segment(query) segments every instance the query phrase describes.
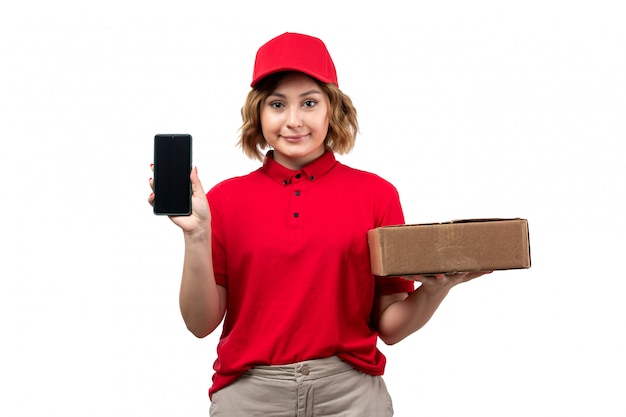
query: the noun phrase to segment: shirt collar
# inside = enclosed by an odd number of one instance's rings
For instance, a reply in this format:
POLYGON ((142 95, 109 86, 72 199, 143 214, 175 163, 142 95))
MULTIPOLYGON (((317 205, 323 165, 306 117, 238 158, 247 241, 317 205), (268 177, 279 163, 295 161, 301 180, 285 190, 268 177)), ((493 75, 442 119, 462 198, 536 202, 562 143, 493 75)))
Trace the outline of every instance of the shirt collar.
POLYGON ((292 170, 281 165, 274 160, 272 149, 266 153, 263 164, 263 170, 268 176, 281 185, 285 186, 291 183, 293 178, 297 175, 304 176, 310 180, 315 181, 330 171, 337 163, 336 159, 332 151, 326 150, 324 154, 304 167, 300 170, 292 170))

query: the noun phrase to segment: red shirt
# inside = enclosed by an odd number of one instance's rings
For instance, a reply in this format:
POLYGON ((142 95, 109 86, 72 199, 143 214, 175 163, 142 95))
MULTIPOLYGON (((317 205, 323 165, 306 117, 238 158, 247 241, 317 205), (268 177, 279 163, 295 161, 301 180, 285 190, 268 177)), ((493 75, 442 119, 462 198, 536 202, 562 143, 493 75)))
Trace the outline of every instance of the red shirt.
POLYGON ((227 311, 217 351, 211 394, 232 382, 247 369, 256 365, 279 365, 335 355, 362 372, 377 375, 383 374, 386 359, 376 346, 378 333, 371 327, 370 317, 374 295, 413 291, 413 282, 399 278, 375 278, 371 273, 367 235, 367 230, 380 226, 405 223, 397 191, 393 185, 376 175, 348 167, 337 161, 331 151, 298 171, 290 170, 275 162, 269 153, 262 167, 250 174, 221 182, 207 193, 212 215, 213 259, 216 282, 228 290, 227 311))

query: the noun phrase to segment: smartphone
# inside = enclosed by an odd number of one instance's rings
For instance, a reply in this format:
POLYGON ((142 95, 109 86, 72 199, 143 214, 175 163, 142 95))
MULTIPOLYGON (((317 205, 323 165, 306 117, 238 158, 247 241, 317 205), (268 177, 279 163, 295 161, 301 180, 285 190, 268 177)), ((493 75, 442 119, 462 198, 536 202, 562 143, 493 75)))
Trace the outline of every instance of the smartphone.
POLYGON ((192 166, 192 136, 188 134, 156 134, 154 138, 154 168, 153 181, 155 198, 153 206, 154 214, 161 215, 179 216, 190 215, 192 210, 191 199, 191 189, 190 174, 192 166))

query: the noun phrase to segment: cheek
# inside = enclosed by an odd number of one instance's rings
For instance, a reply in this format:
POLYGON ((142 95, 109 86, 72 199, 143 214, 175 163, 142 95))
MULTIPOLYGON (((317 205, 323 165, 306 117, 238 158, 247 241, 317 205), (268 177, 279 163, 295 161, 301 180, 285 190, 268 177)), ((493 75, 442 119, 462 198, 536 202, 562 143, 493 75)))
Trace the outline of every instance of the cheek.
POLYGON ((329 120, 327 116, 325 119, 319 122, 318 126, 318 130, 325 136, 327 135, 330 125, 329 124, 329 120))
POLYGON ((328 131, 330 127, 330 118, 328 106, 327 106, 326 110, 325 115, 319 124, 320 128, 327 134, 328 131))
POLYGON ((259 120, 262 127, 266 125, 267 123, 267 112, 262 110, 261 110, 259 114, 259 120))
POLYGON ((263 135, 266 139, 271 131, 272 125, 272 121, 270 117, 269 118, 266 112, 261 112, 260 117, 261 130, 263 135))
POLYGON ((278 117, 274 114, 271 112, 265 111, 261 111, 260 115, 260 119, 261 125, 264 130, 269 130, 277 128, 275 127, 279 125, 280 125, 280 121, 278 117))

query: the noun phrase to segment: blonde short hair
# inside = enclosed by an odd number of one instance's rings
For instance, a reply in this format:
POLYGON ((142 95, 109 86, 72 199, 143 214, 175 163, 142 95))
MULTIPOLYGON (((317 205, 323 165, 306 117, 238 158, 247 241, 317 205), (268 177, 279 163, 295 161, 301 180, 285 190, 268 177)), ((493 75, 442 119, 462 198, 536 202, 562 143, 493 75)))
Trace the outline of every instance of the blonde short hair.
MULTIPOLYGON (((241 111, 243 121, 240 131, 240 137, 238 144, 249 158, 262 161, 268 145, 262 133, 260 118, 261 105, 268 96, 274 92, 278 84, 289 72, 280 72, 268 76, 259 81, 248 94, 241 111)), ((358 123, 356 110, 350 98, 339 89, 336 85, 331 83, 327 84, 312 78, 329 98, 329 128, 324 143, 328 150, 341 154, 347 154, 353 149, 358 131, 358 123)))

